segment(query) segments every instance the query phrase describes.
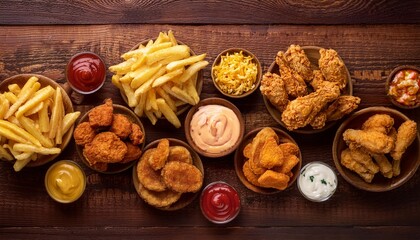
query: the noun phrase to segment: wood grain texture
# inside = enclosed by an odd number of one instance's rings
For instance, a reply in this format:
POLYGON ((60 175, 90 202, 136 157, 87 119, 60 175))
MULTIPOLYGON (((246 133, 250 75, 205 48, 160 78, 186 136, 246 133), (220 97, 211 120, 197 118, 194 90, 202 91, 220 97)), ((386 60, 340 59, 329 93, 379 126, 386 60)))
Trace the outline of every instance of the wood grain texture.
MULTIPOLYGON (((382 193, 373 193, 357 190, 340 177, 337 192, 329 201, 321 204, 309 202, 300 195, 296 186, 278 194, 267 196, 254 193, 244 187, 235 175, 232 155, 218 159, 202 158, 205 171, 205 184, 219 180, 226 181, 238 189, 242 202, 242 210, 237 219, 221 228, 210 223, 202 216, 197 199, 186 208, 175 212, 164 212, 151 208, 140 199, 134 189, 130 171, 114 175, 102 175, 84 167, 88 182, 86 191, 80 200, 70 205, 59 204, 50 199, 44 187, 44 175, 49 165, 30 169, 15 174, 10 163, 0 162, 0 238, 22 239, 31 236, 40 239, 66 237, 131 238, 161 239, 166 238, 183 239, 199 235, 228 238, 267 239, 276 236, 292 239, 306 239, 315 235, 324 238, 333 234, 338 239, 354 239, 360 237, 390 239, 397 237, 417 238, 420 234, 419 173, 403 186, 393 191, 382 193)), ((63 84, 65 65, 72 55, 84 50, 97 52, 103 58, 107 66, 117 63, 120 55, 142 40, 155 37, 161 31, 173 30, 176 37, 188 45, 197 53, 207 53, 210 64, 204 71, 204 83, 201 98, 216 96, 223 97, 212 84, 210 76, 210 65, 219 52, 230 47, 243 47, 254 53, 260 59, 264 72, 272 62, 278 50, 286 50, 289 44, 312 45, 336 49, 349 69, 354 87, 354 95, 361 97, 362 101, 360 108, 379 105, 392 107, 385 94, 384 85, 387 76, 396 65, 409 64, 418 65, 420 61, 420 25, 344 25, 334 26, 264 25, 133 25, 32 26, 0 26, 0 81, 17 73, 41 73, 63 84)), ((334 167, 331 153, 332 143, 338 124, 327 131, 316 135, 291 134, 301 148, 304 164, 320 159, 334 167)), ((266 110, 261 95, 258 91, 246 98, 231 100, 243 113, 247 132, 257 127, 278 126, 266 110)), ((100 91, 88 97, 82 105, 75 105, 75 109, 84 113, 110 96, 117 104, 124 104, 119 92, 109 81, 112 74, 108 73, 106 83, 100 91)), ((143 119, 148 142, 164 137, 173 137, 186 141, 182 129, 175 130, 169 123, 160 120, 155 127, 143 119)), ((71 142, 59 159, 72 159, 82 164, 71 142)), ((420 122, 419 110, 401 111, 416 121, 420 122)), ((186 117, 182 114, 181 121, 186 117)))
POLYGON ((78 0, 49 1, 45 0, 30 1, 18 0, 3 0, 0 6, 0 24, 16 25, 29 24, 118 24, 122 23, 197 24, 355 24, 368 23, 373 24, 396 23, 420 23, 420 6, 416 0, 408 0, 404 1, 396 0, 329 0, 321 1, 303 0, 299 1, 289 0, 282 0, 274 1, 268 0, 260 1, 248 0, 236 1, 232 0, 220 1, 194 0, 181 0, 177 1, 169 0, 158 1, 146 0, 127 0, 123 1, 103 0, 94 0, 90 1, 78 0))

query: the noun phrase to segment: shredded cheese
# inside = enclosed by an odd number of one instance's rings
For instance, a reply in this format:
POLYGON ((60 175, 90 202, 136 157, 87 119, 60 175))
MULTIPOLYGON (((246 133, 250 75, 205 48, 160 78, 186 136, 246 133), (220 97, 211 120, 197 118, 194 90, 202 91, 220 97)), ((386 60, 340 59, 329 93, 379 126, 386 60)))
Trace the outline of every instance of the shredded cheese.
POLYGON ((244 55, 242 51, 230 54, 228 53, 221 57, 220 63, 213 68, 213 72, 215 77, 215 81, 219 88, 224 92, 228 94, 237 95, 241 95, 255 88, 255 84, 257 77, 258 70, 257 69, 257 64, 253 61, 253 57, 244 55))

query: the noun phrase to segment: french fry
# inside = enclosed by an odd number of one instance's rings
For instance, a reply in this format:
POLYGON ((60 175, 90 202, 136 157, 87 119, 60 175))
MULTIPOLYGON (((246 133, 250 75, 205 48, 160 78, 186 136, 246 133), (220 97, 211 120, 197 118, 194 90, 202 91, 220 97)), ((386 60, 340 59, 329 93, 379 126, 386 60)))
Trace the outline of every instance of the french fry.
MULTIPOLYGON (((185 87, 185 89, 188 95, 192 97, 196 105, 200 100, 200 98, 197 92, 195 85, 193 85, 193 81, 190 77, 190 80, 186 81, 184 85, 185 87)), ((191 77, 194 78, 194 77, 195 76, 191 77)))
POLYGON ((152 66, 150 67, 141 72, 142 73, 137 74, 131 82, 130 86, 132 87, 130 88, 136 89, 139 87, 149 79, 155 75, 153 74, 156 74, 162 66, 161 64, 156 64, 158 65, 152 66))
POLYGON ((57 129, 59 128, 55 127, 59 125, 59 123, 60 105, 64 104, 63 103, 62 100, 62 96, 61 89, 59 88, 57 88, 54 95, 54 100, 52 108, 50 123, 51 129, 50 127, 49 135, 48 135, 50 139, 54 139, 56 137, 57 129))
POLYGON ((31 156, 35 154, 27 153, 23 153, 21 157, 22 159, 15 162, 13 166, 14 170, 17 172, 18 172, 24 168, 31 160, 31 156))
POLYGON ((174 35, 172 30, 170 30, 169 29, 168 34, 169 39, 173 46, 174 46, 178 45, 177 41, 174 35))
POLYGON ((164 42, 168 42, 169 40, 169 38, 166 33, 162 32, 160 32, 159 35, 154 44, 159 44, 164 42))
POLYGON ((147 96, 147 93, 143 93, 145 94, 141 94, 139 98, 139 102, 137 106, 135 107, 134 111, 137 116, 142 117, 144 112, 147 96))
POLYGON ((174 101, 172 99, 162 88, 158 87, 156 88, 155 88, 157 93, 157 95, 158 93, 160 97, 162 97, 171 109, 172 111, 176 112, 177 110, 177 108, 174 101))
POLYGON ((161 111, 152 109, 151 111, 152 111, 154 115, 158 118, 161 118, 162 116, 162 112, 161 111))
POLYGON ((148 55, 147 60, 147 65, 151 65, 154 63, 169 57, 174 57, 178 59, 179 60, 185 58, 185 56, 190 54, 190 49, 188 46, 184 45, 176 45, 178 46, 173 46, 169 48, 159 50, 148 55))
POLYGON ((152 124, 153 125, 155 125, 157 121, 157 119, 155 115, 154 115, 152 111, 146 111, 148 110, 144 111, 144 113, 152 124))
POLYGON ((166 66, 166 70, 171 71, 175 69, 187 66, 187 65, 191 65, 195 63, 203 60, 206 56, 206 54, 203 54, 199 55, 191 56, 191 57, 176 61, 170 63, 166 66))
POLYGON ((3 119, 7 112, 9 108, 9 102, 3 94, 1 94, 0 97, 0 119, 3 119))
POLYGON ((49 131, 50 129, 50 124, 49 120, 48 111, 49 106, 48 101, 45 101, 45 103, 43 107, 38 113, 39 124, 41 132, 43 132, 44 133, 49 131))
POLYGON ((133 65, 136 61, 136 59, 135 58, 131 58, 119 64, 112 66, 109 67, 109 69, 110 71, 118 74, 119 75, 123 75, 129 72, 131 69, 132 63, 133 65))
POLYGON ((16 95, 12 92, 5 92, 4 95, 7 100, 12 104, 14 104, 17 100, 18 99, 16 95))
POLYGON ((135 94, 136 99, 138 99, 140 95, 145 93, 152 89, 152 85, 154 81, 154 80, 158 78, 164 74, 165 74, 166 70, 165 68, 160 68, 153 76, 138 88, 136 89, 134 94, 135 94))
POLYGON ((192 105, 195 105, 195 102, 193 98, 186 93, 186 92, 175 86, 174 85, 171 89, 168 84, 167 86, 166 84, 161 87, 167 92, 167 93, 174 97, 192 105))
POLYGON ((19 155, 23 153, 13 150, 13 145, 16 144, 12 141, 8 141, 10 142, 8 144, 4 144, 3 147, 4 149, 8 149, 13 157, 15 159, 19 158, 19 155))
POLYGON ((207 66, 209 63, 206 61, 199 61, 189 66, 184 72, 180 78, 179 81, 184 82, 191 78, 192 76, 200 70, 207 66))
POLYGON ((121 76, 119 75, 113 75, 112 78, 112 80, 111 80, 114 85, 121 91, 123 90, 120 80, 121 76))
POLYGON ((18 95, 20 93, 21 89, 18 84, 12 84, 8 85, 8 87, 9 91, 15 95, 18 95))
POLYGON ((10 161, 14 160, 14 157, 10 154, 9 153, 9 152, 0 145, 0 158, 6 160, 10 161))
POLYGON ((124 76, 120 77, 119 81, 122 83, 131 83, 131 82, 137 75, 142 73, 142 72, 148 68, 149 67, 145 65, 140 67, 134 71, 131 71, 125 74, 124 76))
POLYGON ((75 122, 80 115, 81 114, 78 110, 77 112, 74 112, 68 113, 64 116, 62 126, 62 131, 63 135, 67 133, 67 132, 70 128, 75 122))
POLYGON ((156 101, 157 104, 159 109, 168 121, 174 125, 177 128, 181 127, 181 124, 175 112, 171 110, 171 109, 167 104, 163 98, 158 98, 156 101))
POLYGON ((22 88, 22 90, 18 96, 18 98, 16 102, 11 106, 5 116, 5 119, 9 118, 9 117, 15 113, 22 104, 29 99, 29 97, 35 93, 40 87, 40 83, 36 82, 32 85, 32 87, 28 89, 25 88, 28 83, 22 88))
POLYGON ((22 128, 22 127, 18 119, 13 115, 11 116, 6 120, 9 121, 11 123, 12 123, 22 128))
POLYGON ((35 137, 42 145, 42 146, 50 148, 54 146, 53 142, 47 137, 42 134, 42 132, 37 129, 32 120, 23 116, 18 119, 21 124, 25 130, 35 137))
POLYGON ((135 107, 136 106, 138 102, 136 98, 135 97, 133 89, 126 83, 122 83, 122 85, 123 89, 128 101, 128 105, 131 107, 135 107))
POLYGON ((55 91, 54 90, 51 86, 46 86, 48 87, 45 87, 36 92, 33 97, 29 99, 21 106, 20 106, 15 115, 16 115, 17 118, 20 118, 26 112, 35 107, 48 98, 53 95, 55 91))
POLYGON ((13 150, 16 151, 25 152, 38 153, 44 155, 51 155, 58 154, 62 151, 60 150, 62 149, 54 147, 52 148, 38 147, 33 145, 21 143, 15 143, 13 146, 13 150))
POLYGON ((162 85, 176 77, 181 75, 182 73, 183 75, 184 70, 183 68, 179 68, 162 76, 158 78, 153 82, 152 87, 154 88, 162 85))
POLYGON ((17 125, 12 123, 5 120, 0 120, 0 135, 5 136, 5 137, 16 141, 22 143, 27 143, 28 141, 37 146, 41 146, 41 143, 33 136, 25 130, 20 127, 17 125))
POLYGON ((158 110, 158 107, 156 103, 156 93, 154 89, 151 89, 148 93, 145 108, 148 112, 149 111, 153 109, 154 110, 158 110))
POLYGON ((41 102, 41 103, 35 106, 24 113, 24 116, 29 116, 35 114, 36 114, 43 108, 44 104, 44 102, 41 102))
POLYGON ((62 143, 63 132, 61 131, 63 130, 62 127, 63 119, 64 115, 64 111, 63 104, 60 104, 58 110, 58 120, 57 127, 56 125, 57 130, 55 138, 55 144, 58 145, 62 143))

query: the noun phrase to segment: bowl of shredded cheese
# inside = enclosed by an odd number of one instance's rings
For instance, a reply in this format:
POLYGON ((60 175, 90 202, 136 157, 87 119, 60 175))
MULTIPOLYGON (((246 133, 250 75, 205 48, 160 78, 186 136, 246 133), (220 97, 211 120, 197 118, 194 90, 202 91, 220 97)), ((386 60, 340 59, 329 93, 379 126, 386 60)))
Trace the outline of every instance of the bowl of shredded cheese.
POLYGON ((261 65, 259 61, 253 53, 245 49, 239 48, 229 48, 220 53, 213 62, 211 74, 214 85, 223 95, 233 98, 241 98, 249 95, 257 89, 260 83, 262 74, 261 65))

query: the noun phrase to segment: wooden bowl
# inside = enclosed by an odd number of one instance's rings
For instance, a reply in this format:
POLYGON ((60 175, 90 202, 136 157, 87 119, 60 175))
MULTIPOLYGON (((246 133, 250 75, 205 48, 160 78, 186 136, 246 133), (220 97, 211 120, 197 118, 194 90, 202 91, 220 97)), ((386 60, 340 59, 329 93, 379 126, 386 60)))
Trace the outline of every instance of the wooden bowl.
MULTIPOLYGON (((304 46, 300 48, 302 48, 307 56, 311 64, 311 69, 315 70, 319 69, 318 65, 318 61, 320 57, 319 51, 322 47, 312 46, 304 46)), ((320 129, 314 129, 309 125, 302 128, 296 129, 292 131, 294 132, 304 134, 313 134, 325 131, 335 125, 336 121, 326 122, 326 125, 320 129)), ((276 109, 267 98, 263 94, 263 99, 266 107, 271 116, 282 126, 286 128, 286 125, 282 122, 281 118, 282 112, 276 109)), ((353 88, 349 71, 346 66, 347 81, 347 85, 342 91, 341 95, 353 95, 353 88)), ((279 67, 275 61, 269 66, 268 72, 273 73, 279 74, 279 67)), ((311 87, 308 83, 308 87, 311 91, 311 87)))
POLYGON ((211 75, 213 82, 214 86, 224 95, 228 97, 235 98, 242 98, 247 96, 251 94, 257 89, 260 84, 262 76, 262 71, 261 64, 257 57, 251 52, 245 49, 241 48, 230 48, 223 51, 217 56, 212 65, 211 75), (222 90, 216 81, 216 77, 214 73, 214 70, 215 66, 219 65, 221 61, 222 56, 224 56, 228 54, 238 53, 242 51, 245 57, 246 56, 251 56, 253 60, 251 61, 257 65, 257 74, 256 79, 254 84, 254 88, 240 95, 234 95, 226 92, 222 90))
MULTIPOLYGON (((76 144, 76 149, 79 156, 84 164, 91 169, 97 172, 108 174, 114 174, 122 172, 128 169, 134 165, 136 161, 131 161, 127 163, 109 163, 107 171, 101 171, 91 166, 87 160, 83 153, 83 147, 76 144)), ((116 104, 113 104, 113 114, 121 114, 127 117, 131 122, 139 125, 144 135, 144 140, 140 147, 143 153, 145 145, 146 139, 146 135, 145 130, 143 125, 139 119, 131 110, 124 106, 116 104)), ((79 120, 78 124, 89 121, 88 115, 91 110, 83 115, 79 120)))
MULTIPOLYGON (((174 203, 167 207, 154 207, 161 210, 169 211, 173 211, 181 209, 188 205, 199 195, 200 191, 193 193, 183 193, 178 201, 174 203)), ((204 169, 200 158, 198 154, 186 143, 180 140, 172 138, 168 138, 170 146, 182 146, 186 148, 190 153, 193 160, 193 165, 197 167, 203 175, 204 180, 204 169)), ((138 179, 137 169, 136 165, 140 162, 138 160, 137 163, 133 168, 133 180, 134 186, 139 196, 143 199, 138 189, 143 187, 138 179)), ((144 151, 152 148, 156 148, 160 140, 160 139, 152 142, 147 145, 144 151)))
MULTIPOLYGON (((396 110, 384 107, 370 107, 361 110, 351 115, 348 119, 343 122, 337 131, 333 143, 332 152, 335 165, 341 175, 347 182, 360 189, 373 192, 382 192, 394 189, 402 185, 410 179, 415 173, 420 163, 420 136, 418 131, 417 133, 417 137, 404 154, 401 163, 401 172, 399 176, 389 179, 384 177, 379 173, 376 174, 371 183, 367 183, 357 174, 341 165, 341 152, 348 147, 343 139, 343 134, 346 129, 361 129, 362 124, 371 116, 377 114, 389 114, 394 120, 394 126, 396 129, 405 121, 410 119, 408 117, 396 110)), ((387 155, 388 160, 392 161, 392 158, 387 155)))
MULTIPOLYGON (((0 83, 0 93, 8 91, 8 85, 13 84, 18 84, 21 88, 25 84, 30 77, 34 76, 38 78, 38 81, 41 85, 41 87, 52 86, 55 90, 57 87, 61 88, 62 95, 64 108, 66 114, 74 111, 72 103, 69 97, 63 88, 55 81, 49 78, 42 75, 34 74, 20 74, 11 77, 4 80, 0 83)), ((43 165, 55 159, 59 154, 53 155, 44 155, 40 157, 35 161, 31 161, 25 166, 30 167, 34 167, 43 165)), ((74 127, 74 124, 63 136, 62 143, 56 146, 63 151, 70 141, 71 140, 74 127)))
POLYGON ((236 106, 230 102, 224 99, 220 98, 206 98, 208 99, 201 100, 198 104, 191 108, 187 115, 185 120, 184 127, 185 134, 187 141, 194 150, 203 156, 214 158, 225 156, 233 152, 239 145, 242 140, 244 134, 245 126, 240 110, 236 106), (240 130, 239 137, 234 145, 230 148, 225 151, 217 152, 219 153, 214 153, 208 152, 200 148, 194 141, 191 135, 191 128, 190 124, 194 114, 198 111, 200 107, 204 106, 207 105, 218 105, 226 107, 230 109, 235 113, 238 118, 240 126, 240 130))
MULTIPOLYGON (((196 86, 197 94, 200 96, 202 90, 203 84, 203 70, 200 70, 198 73, 197 77, 196 86)), ((189 109, 192 106, 188 104, 184 104, 183 106, 177 108, 176 116, 177 115, 179 115, 183 113, 189 109)), ((146 45, 150 39, 148 39, 142 41, 133 47, 131 50, 134 50, 136 49, 141 45, 139 44, 146 45)), ((123 91, 120 91, 120 95, 121 95, 125 103, 128 105, 128 101, 127 97, 123 91)), ((194 51, 191 48, 190 50, 191 56, 196 55, 194 51)), ((177 41, 179 45, 187 45, 182 42, 178 40, 179 41, 177 41)), ((161 119, 164 119, 164 116, 162 116, 161 119)))
POLYGON ((389 94, 390 86, 395 76, 399 71, 404 70, 416 70, 420 75, 420 68, 416 66, 410 65, 403 65, 395 68, 388 76, 385 84, 385 88, 388 98, 391 102, 393 104, 397 107, 404 109, 414 109, 420 107, 420 101, 418 100, 417 104, 416 104, 412 106, 405 105, 397 101, 394 97, 389 94))
MULTIPOLYGON (((254 185, 248 181, 243 172, 243 165, 247 159, 243 156, 243 151, 246 145, 251 142, 258 132, 260 132, 263 127, 252 130, 246 134, 239 146, 236 150, 234 157, 234 165, 236 173, 241 182, 250 190, 262 194, 274 194, 282 191, 277 189, 260 187, 254 185)), ((297 144, 291 136, 284 131, 280 129, 271 127, 278 135, 280 140, 280 144, 283 143, 289 142, 293 143, 297 145, 297 144)), ((299 155, 298 157, 300 161, 292 170, 293 176, 290 180, 287 188, 290 188, 291 185, 293 185, 299 175, 300 170, 302 165, 302 156, 299 148, 299 155)))

